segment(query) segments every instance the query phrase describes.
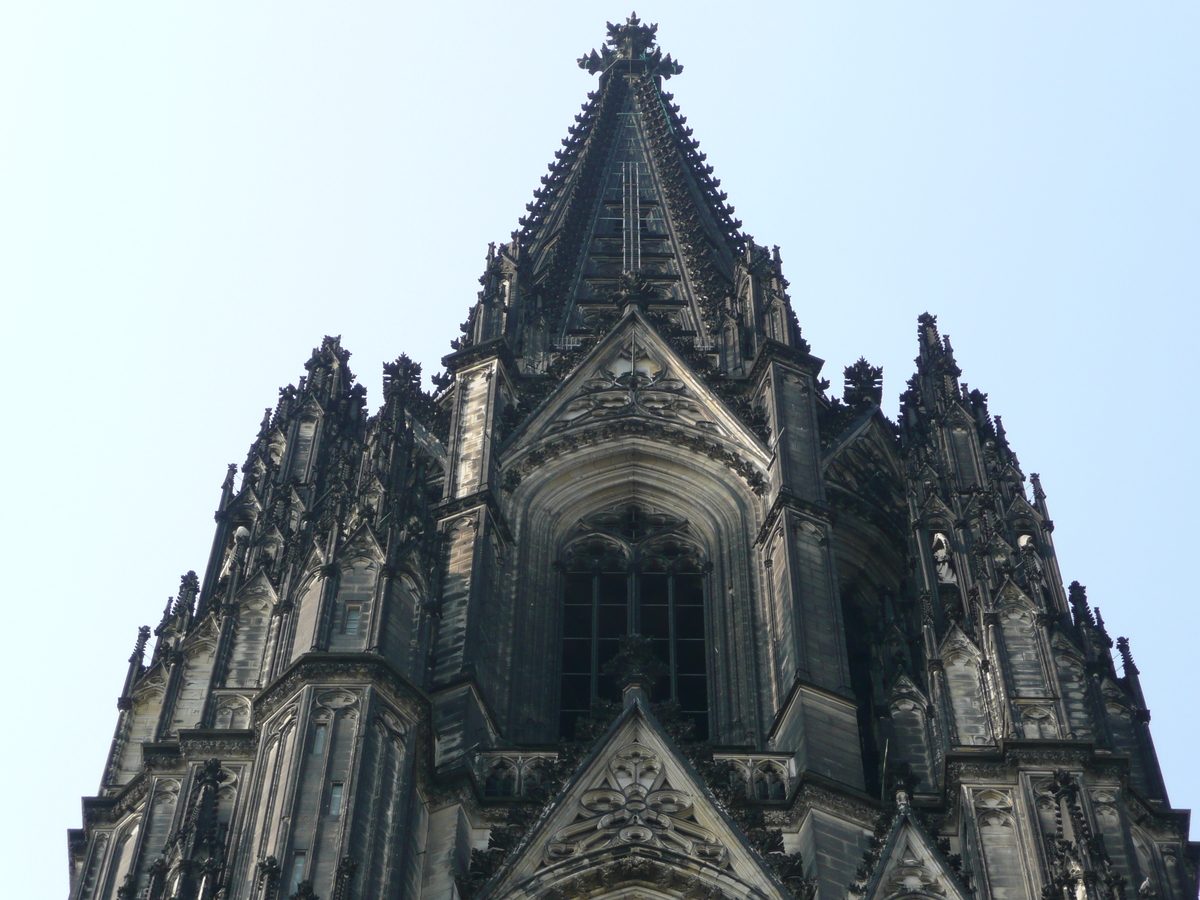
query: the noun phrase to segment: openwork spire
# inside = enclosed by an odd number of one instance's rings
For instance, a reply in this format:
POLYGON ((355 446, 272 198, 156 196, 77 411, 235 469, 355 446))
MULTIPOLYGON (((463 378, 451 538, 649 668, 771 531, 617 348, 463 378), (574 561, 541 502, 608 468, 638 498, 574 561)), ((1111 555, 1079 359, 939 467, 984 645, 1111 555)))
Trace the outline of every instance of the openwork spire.
POLYGON ((616 61, 629 61, 628 70, 642 72, 667 78, 682 72, 684 66, 672 59, 669 54, 664 56, 661 48, 656 47, 657 24, 644 25, 634 12, 624 24, 607 23, 608 37, 606 43, 599 52, 593 50, 578 60, 579 66, 592 74, 607 71, 616 61))

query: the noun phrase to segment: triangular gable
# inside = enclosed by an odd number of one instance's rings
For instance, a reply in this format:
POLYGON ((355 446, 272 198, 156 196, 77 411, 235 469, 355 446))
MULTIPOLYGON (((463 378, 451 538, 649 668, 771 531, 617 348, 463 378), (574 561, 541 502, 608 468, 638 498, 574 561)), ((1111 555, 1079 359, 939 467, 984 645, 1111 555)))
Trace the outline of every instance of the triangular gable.
POLYGON ((512 436, 508 453, 540 440, 616 420, 640 418, 739 443, 746 449, 757 448, 765 464, 767 451, 761 441, 725 404, 634 306, 630 306, 622 320, 601 340, 531 418, 512 436))
POLYGON ((309 395, 306 399, 300 411, 300 416, 305 417, 305 416, 319 419, 324 416, 325 412, 323 407, 315 396, 309 395))
POLYGON ((1043 517, 1028 501, 1024 496, 1017 494, 1010 505, 1006 513, 1006 518, 1010 521, 1017 519, 1026 518, 1036 523, 1042 523, 1043 517))
POLYGON ((977 659, 982 659, 982 654, 977 646, 961 629, 957 623, 952 623, 939 649, 939 656, 944 657, 954 651, 964 652, 977 659))
POLYGON ((599 872, 615 890, 621 881, 669 884, 676 877, 704 881, 721 894, 783 900, 788 896, 729 818, 721 812, 703 782, 656 721, 638 702, 619 717, 515 852, 477 898, 558 896, 563 889, 574 895, 567 883, 589 872, 599 872))
POLYGON ((1010 578, 1006 579, 996 594, 997 599, 995 604, 998 609, 1013 606, 1036 610, 1036 606, 1028 594, 1017 585, 1010 578))
POLYGON ((243 488, 226 509, 226 514, 230 516, 241 514, 255 517, 262 512, 262 506, 253 488, 248 486, 243 488))
POLYGON ((865 900, 889 900, 900 895, 922 894, 947 900, 971 900, 971 896, 962 885, 948 862, 913 814, 906 792, 898 792, 897 797, 898 809, 870 879, 857 890, 851 890, 850 897, 865 900))
POLYGON ((238 590, 234 599, 234 603, 242 603, 254 601, 263 601, 273 608, 278 602, 278 596, 267 575, 262 569, 258 569, 252 577, 238 590))
POLYGON ((928 703, 924 694, 906 674, 900 673, 893 682, 890 694, 891 701, 906 697, 917 701, 924 706, 928 703))
POLYGON ((359 558, 365 558, 380 562, 384 561, 385 555, 368 524, 364 523, 358 529, 342 546, 339 556, 343 560, 359 558))
POLYGON ((923 524, 935 519, 939 519, 945 522, 947 527, 956 519, 955 515, 937 493, 930 493, 921 509, 920 520, 923 524))
POLYGON ((430 456, 444 470, 448 465, 448 454, 445 446, 439 438, 433 434, 414 416, 410 413, 406 413, 406 422, 413 431, 414 442, 430 456))
POLYGON ((878 467, 886 470, 898 480, 902 474, 896 452, 890 423, 877 405, 861 415, 849 425, 835 446, 822 460, 822 468, 827 471, 837 460, 854 448, 860 448, 878 467))

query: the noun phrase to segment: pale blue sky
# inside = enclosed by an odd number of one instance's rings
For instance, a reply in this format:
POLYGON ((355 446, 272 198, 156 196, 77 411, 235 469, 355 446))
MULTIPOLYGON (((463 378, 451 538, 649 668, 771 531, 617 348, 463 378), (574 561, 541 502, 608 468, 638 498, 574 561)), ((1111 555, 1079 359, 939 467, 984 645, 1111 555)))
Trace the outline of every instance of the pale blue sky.
MULTIPOLYGON (((65 828, 79 826, 79 796, 94 793, 115 721, 115 702, 137 625, 153 624, 183 570, 204 567, 224 464, 242 460, 262 413, 326 333, 341 335, 375 404, 382 361, 405 351, 434 370, 474 297, 488 241, 506 239, 593 81, 574 64, 628 8, 607 3, 67 3, 0 1, 0 296, 8 362, 3 600, 7 623, 4 682, 15 695, 0 745, 9 779, 0 854, 0 895, 65 897, 65 828)), ((912 370, 917 314, 929 309, 952 337, 967 382, 989 393, 1026 470, 1043 474, 1065 577, 1083 581, 1114 632, 1133 639, 1171 797, 1177 806, 1200 805, 1196 679, 1196 417, 1192 409, 1198 324, 1198 4, 1182 3, 691 2, 638 4, 686 70, 669 84, 750 234, 781 249, 800 323, 833 382, 860 353, 884 367, 888 412, 912 370)))

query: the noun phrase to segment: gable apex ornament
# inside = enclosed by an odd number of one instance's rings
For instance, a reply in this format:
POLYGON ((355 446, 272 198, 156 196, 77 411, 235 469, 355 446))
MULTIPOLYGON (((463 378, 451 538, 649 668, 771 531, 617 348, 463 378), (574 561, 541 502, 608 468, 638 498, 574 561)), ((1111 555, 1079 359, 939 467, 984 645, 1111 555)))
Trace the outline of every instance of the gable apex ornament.
POLYGON ((608 71, 618 61, 627 62, 629 71, 639 71, 667 78, 682 73, 683 67, 668 54, 664 56, 661 48, 655 47, 658 24, 643 24, 634 11, 624 24, 607 23, 608 38, 598 54, 596 50, 578 59, 579 66, 590 74, 608 71))

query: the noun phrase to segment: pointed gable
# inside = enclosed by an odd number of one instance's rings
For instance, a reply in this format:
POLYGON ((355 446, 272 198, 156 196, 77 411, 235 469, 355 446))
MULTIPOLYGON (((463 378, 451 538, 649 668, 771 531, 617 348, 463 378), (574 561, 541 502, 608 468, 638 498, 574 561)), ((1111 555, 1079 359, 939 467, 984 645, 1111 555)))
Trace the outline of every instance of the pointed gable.
POLYGON ((265 608, 274 607, 278 602, 278 595, 268 576, 262 569, 258 569, 248 581, 238 589, 234 602, 242 605, 251 604, 261 605, 265 608))
POLYGON ((369 524, 363 523, 342 546, 338 555, 342 561, 347 561, 357 559, 365 559, 377 562, 383 562, 385 555, 369 524))
POLYGON ((971 900, 971 894, 964 888, 951 865, 913 814, 907 794, 902 791, 897 794, 898 808, 880 852, 874 871, 866 882, 853 886, 849 894, 851 900, 889 900, 900 895, 922 894, 947 900, 971 900))
POLYGON ((1037 523, 1042 523, 1044 518, 1028 501, 1023 494, 1017 494, 1006 511, 1006 518, 1009 522, 1024 519, 1037 523))
POLYGON ((711 898, 752 896, 782 900, 788 896, 733 823, 719 808, 695 770, 682 756, 654 718, 638 703, 625 710, 541 817, 538 823, 477 899, 506 897, 575 896, 581 879, 595 881, 615 890, 627 883, 645 882, 666 889, 704 882, 711 898))
POLYGON ((636 308, 631 306, 625 316, 576 368, 512 440, 510 455, 529 443, 620 419, 641 419, 683 428, 691 432, 735 442, 747 449, 754 448, 765 466, 768 456, 761 440, 737 417, 636 308))

